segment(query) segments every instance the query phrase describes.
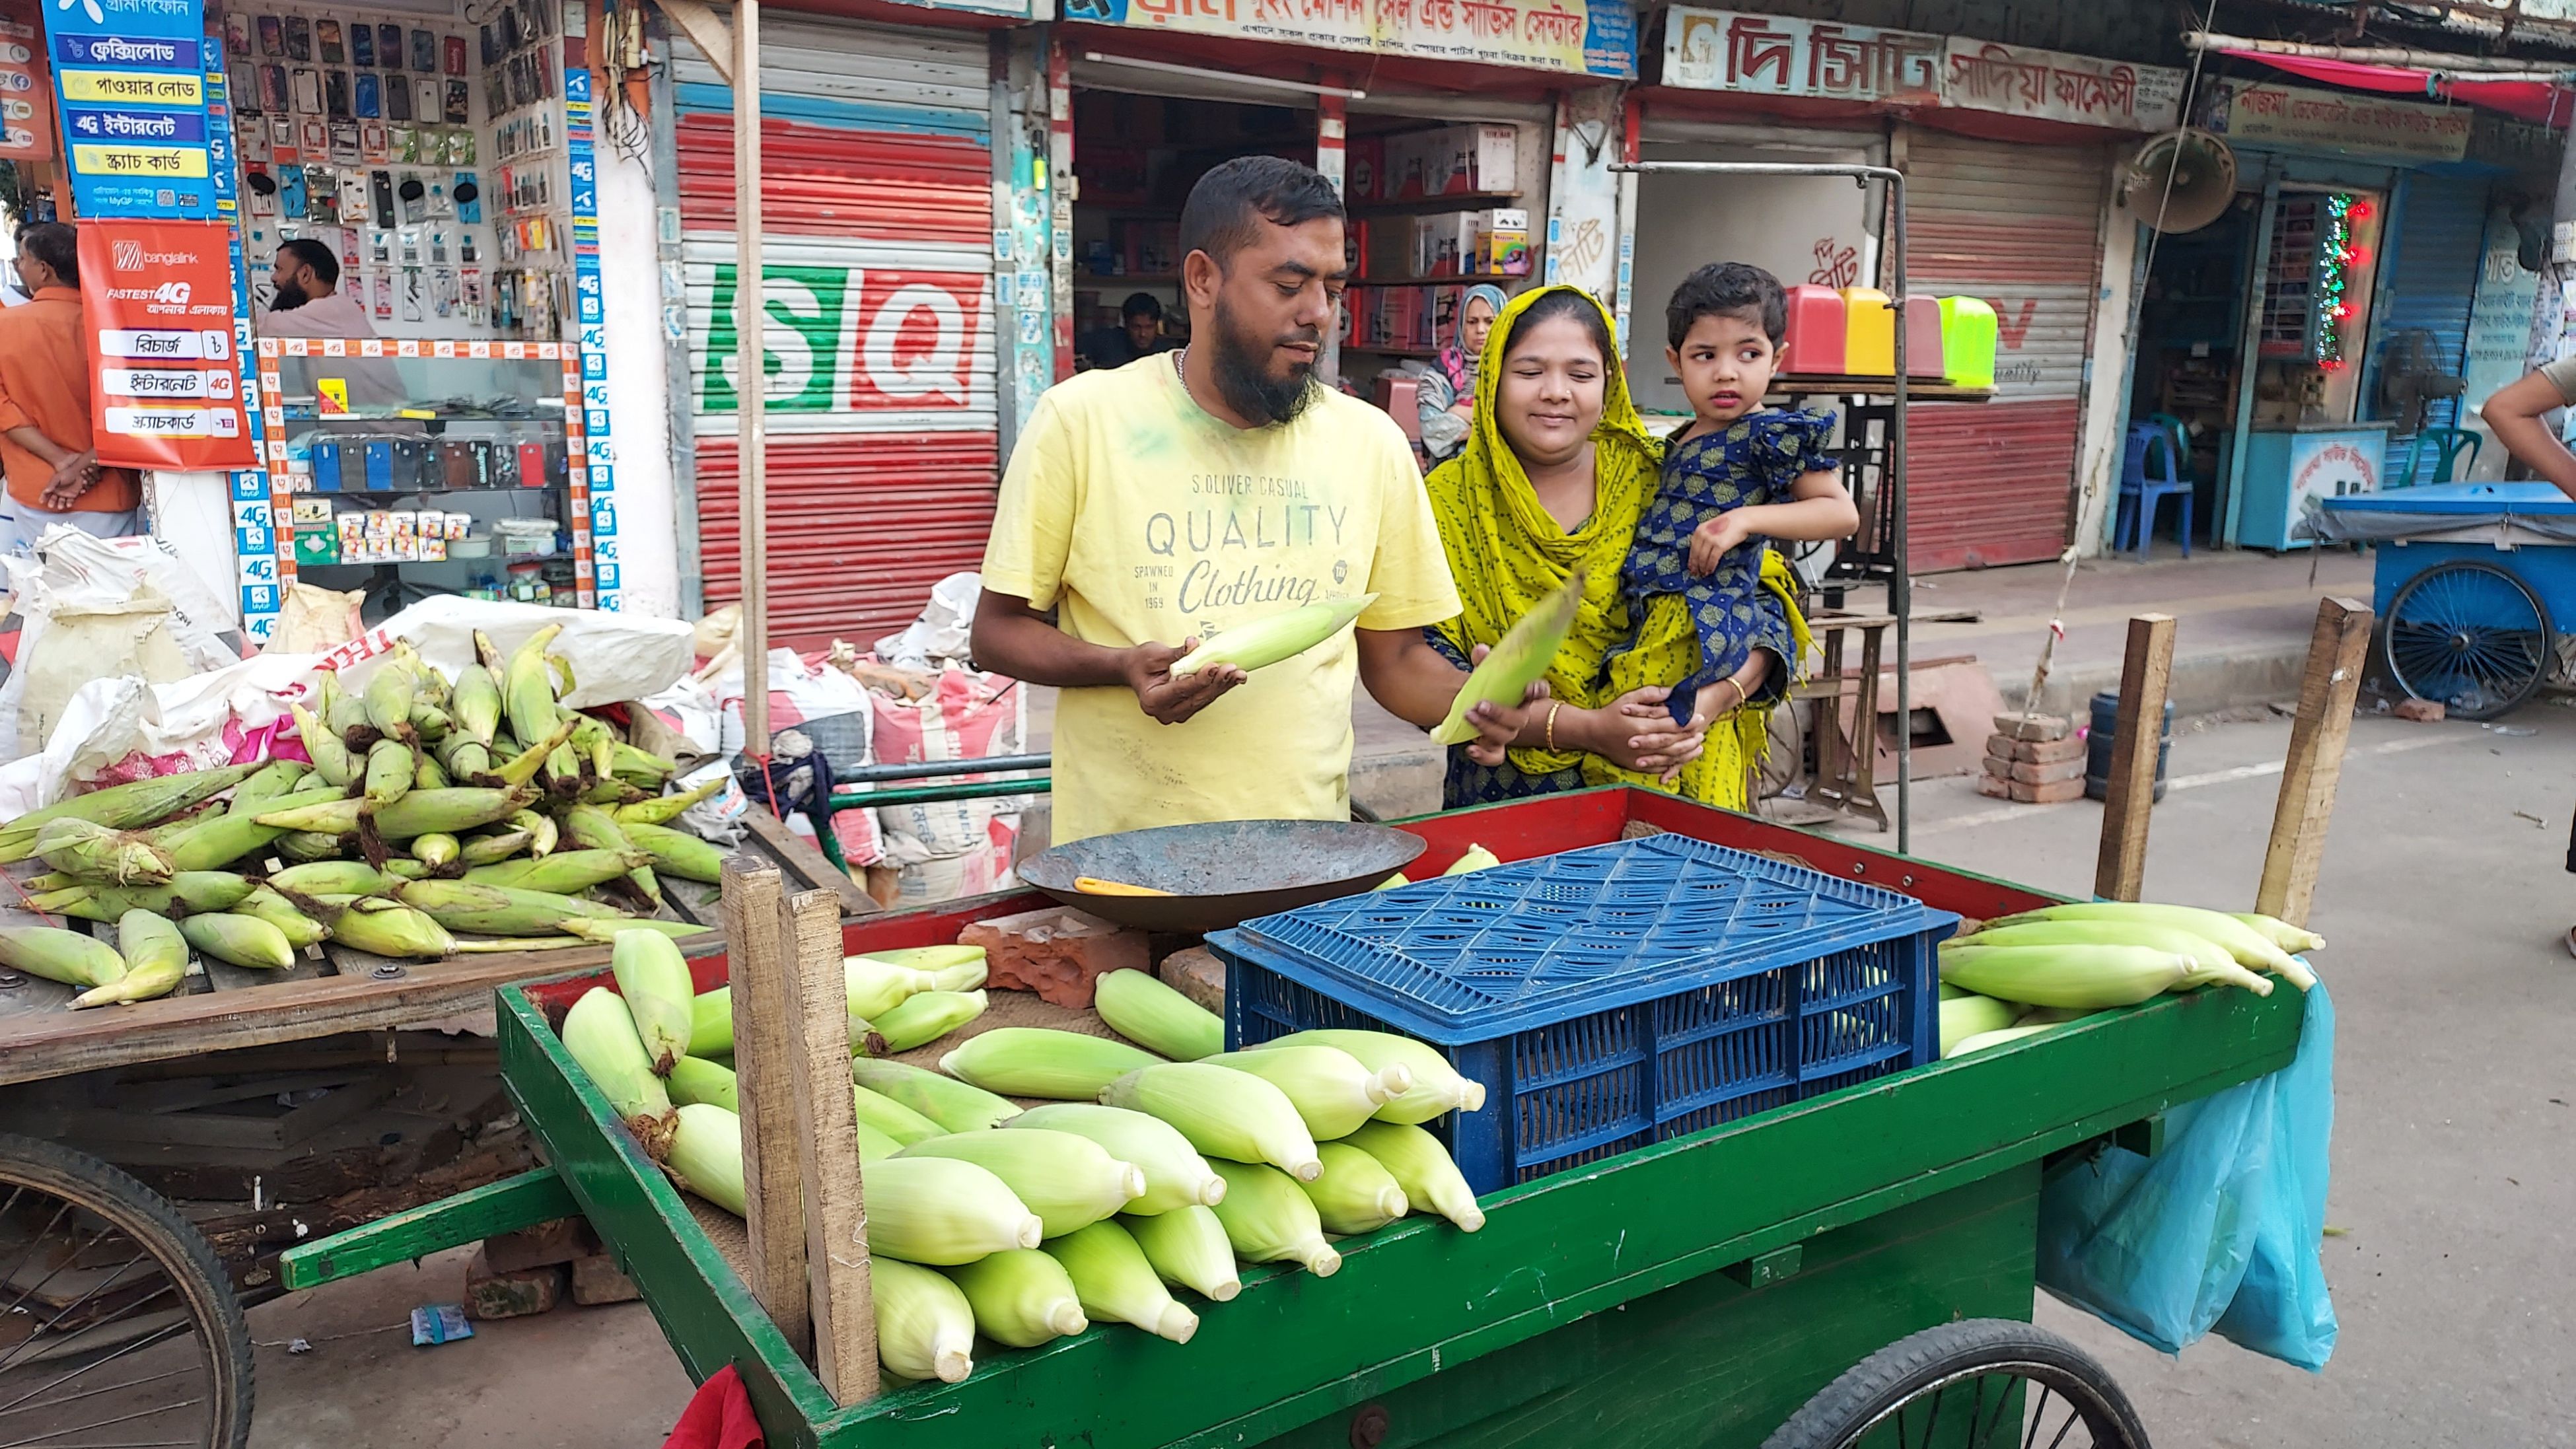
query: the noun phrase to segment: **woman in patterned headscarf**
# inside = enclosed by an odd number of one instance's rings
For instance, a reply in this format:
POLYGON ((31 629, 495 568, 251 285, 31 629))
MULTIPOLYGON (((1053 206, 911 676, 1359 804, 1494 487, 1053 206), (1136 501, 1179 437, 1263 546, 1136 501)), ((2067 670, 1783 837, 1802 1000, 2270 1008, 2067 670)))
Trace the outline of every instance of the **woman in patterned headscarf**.
POLYGON ((1451 342, 1439 351, 1433 366, 1417 376, 1418 421, 1424 450, 1435 462, 1457 455, 1471 428, 1481 361, 1494 323, 1507 305, 1504 293, 1492 284, 1478 284, 1467 289, 1459 304, 1451 342))
MULTIPOLYGON (((1481 766, 1453 748, 1443 794, 1449 808, 1616 782, 1647 784, 1716 806, 1746 808, 1750 767, 1760 758, 1769 713, 1805 652, 1806 632, 1776 557, 1764 568, 1763 597, 1772 624, 1744 670, 1747 703, 1714 723, 1703 717, 1677 727, 1664 708, 1665 689, 1646 688, 1613 698, 1604 686, 1604 657, 1633 633, 1618 581, 1640 519, 1652 498, 1663 449, 1635 413, 1604 310, 1582 289, 1559 285, 1532 291, 1508 303, 1494 327, 1478 371, 1472 424, 1460 455, 1435 469, 1426 482, 1464 612, 1426 634, 1462 669, 1476 645, 1492 645, 1541 599, 1579 573, 1585 580, 1574 627, 1546 674, 1552 700, 1530 710, 1530 724, 1501 766, 1481 766)), ((1682 678, 1694 661, 1676 661, 1667 677, 1682 678)))

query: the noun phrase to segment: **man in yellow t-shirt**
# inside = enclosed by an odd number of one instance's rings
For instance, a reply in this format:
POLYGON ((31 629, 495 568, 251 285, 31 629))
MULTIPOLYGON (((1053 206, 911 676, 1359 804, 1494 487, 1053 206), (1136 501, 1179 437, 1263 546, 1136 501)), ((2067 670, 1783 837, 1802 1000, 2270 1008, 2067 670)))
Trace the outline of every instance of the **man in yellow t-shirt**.
MULTIPOLYGON (((1347 819, 1354 676, 1390 711, 1425 728, 1441 720, 1465 677, 1423 641, 1421 630, 1460 611, 1425 492, 1399 427, 1381 411, 1322 385, 1312 373, 1348 272, 1339 195, 1318 172, 1278 157, 1246 157, 1215 167, 1193 188, 1179 224, 1192 345, 1066 380, 1045 393, 1016 446, 1001 487, 971 644, 979 666, 1062 689, 1055 722, 1052 838, 1057 842, 1162 825, 1250 818, 1347 819), (1169 669, 1198 639, 1306 603, 1376 593, 1349 635, 1250 674, 1226 665, 1175 678, 1169 669)), ((1527 725, 1527 700, 1518 708, 1478 707, 1476 754, 1491 764, 1527 725)))

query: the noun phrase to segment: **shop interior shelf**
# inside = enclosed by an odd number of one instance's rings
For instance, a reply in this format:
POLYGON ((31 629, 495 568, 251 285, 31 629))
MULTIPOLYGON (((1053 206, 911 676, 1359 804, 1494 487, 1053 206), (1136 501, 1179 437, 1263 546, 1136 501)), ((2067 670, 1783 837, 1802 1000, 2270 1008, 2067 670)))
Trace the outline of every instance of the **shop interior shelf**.
POLYGON ((1426 214, 1512 205, 1523 200, 1520 191, 1459 193, 1356 204, 1348 208, 1351 214, 1359 216, 1404 215, 1426 214))

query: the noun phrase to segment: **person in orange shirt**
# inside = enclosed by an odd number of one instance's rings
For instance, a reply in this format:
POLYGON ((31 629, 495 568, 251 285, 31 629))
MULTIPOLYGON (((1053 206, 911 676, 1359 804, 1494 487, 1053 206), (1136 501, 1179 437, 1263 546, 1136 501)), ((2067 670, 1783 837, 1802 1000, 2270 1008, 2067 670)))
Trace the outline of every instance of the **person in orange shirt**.
POLYGON ((0 534, 0 551, 28 552, 52 525, 67 524, 99 537, 123 537, 139 530, 140 478, 129 468, 101 468, 96 459, 91 433, 91 378, 84 332, 84 311, 78 289, 77 235, 71 225, 39 222, 19 232, 16 268, 31 300, 0 312, 0 473, 5 473, 9 519, 0 534))

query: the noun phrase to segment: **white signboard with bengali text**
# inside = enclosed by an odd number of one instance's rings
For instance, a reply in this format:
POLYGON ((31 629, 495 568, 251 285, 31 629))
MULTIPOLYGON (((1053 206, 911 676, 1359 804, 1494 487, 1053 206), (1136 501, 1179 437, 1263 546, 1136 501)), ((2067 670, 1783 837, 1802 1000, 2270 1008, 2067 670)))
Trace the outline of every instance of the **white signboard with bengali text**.
POLYGON ((2223 81, 2210 88, 2201 124, 2232 142, 2355 156, 2454 161, 2465 157, 2474 121, 2471 109, 2373 97, 2305 87, 2223 81))

